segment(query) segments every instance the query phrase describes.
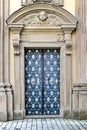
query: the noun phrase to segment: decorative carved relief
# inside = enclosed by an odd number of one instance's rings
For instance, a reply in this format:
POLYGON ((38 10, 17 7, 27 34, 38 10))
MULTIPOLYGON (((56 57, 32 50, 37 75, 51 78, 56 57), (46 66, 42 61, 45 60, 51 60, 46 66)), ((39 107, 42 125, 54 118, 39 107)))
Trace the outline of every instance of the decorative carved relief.
POLYGON ((14 54, 16 54, 17 55, 21 53, 19 51, 20 47, 20 39, 13 39, 14 52, 14 54))
POLYGON ((57 5, 56 6, 60 5, 64 5, 64 0, 21 0, 21 4, 25 6, 26 5, 37 3, 49 3, 57 5))
POLYGON ((44 11, 40 11, 42 12, 32 14, 25 17, 21 20, 19 21, 24 24, 25 24, 25 28, 26 27, 30 26, 28 27, 33 26, 33 27, 36 26, 48 26, 46 27, 51 26, 61 26, 61 22, 62 24, 66 22, 61 18, 53 14, 48 14, 48 13, 44 11))
POLYGON ((69 33, 65 33, 65 40, 67 41, 71 41, 71 32, 69 33))
POLYGON ((64 41, 64 35, 62 34, 58 34, 58 41, 64 41))
POLYGON ((64 5, 64 0, 52 0, 52 2, 51 3, 57 6, 60 5, 64 5))
POLYGON ((65 40, 64 38, 65 42, 66 48, 66 53, 67 55, 71 55, 72 53, 72 45, 71 32, 67 33, 65 33, 65 40))
POLYGON ((45 11, 41 11, 38 16, 39 20, 44 21, 46 21, 48 17, 48 15, 45 11))

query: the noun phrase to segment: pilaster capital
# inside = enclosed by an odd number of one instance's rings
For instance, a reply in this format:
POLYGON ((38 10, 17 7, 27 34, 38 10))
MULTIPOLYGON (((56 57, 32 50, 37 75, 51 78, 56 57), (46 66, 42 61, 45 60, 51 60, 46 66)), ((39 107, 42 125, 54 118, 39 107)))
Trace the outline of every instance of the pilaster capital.
POLYGON ((62 24, 62 29, 64 32, 65 33, 72 33, 72 30, 73 32, 76 28, 76 22, 75 24, 71 23, 69 24, 62 24))
POLYGON ((14 37, 13 35, 13 41, 14 53, 15 55, 19 55, 20 53, 19 49, 20 51, 20 43, 21 39, 20 38, 21 32, 23 28, 23 24, 8 24, 8 26, 13 33, 14 37))
POLYGON ((62 25, 62 29, 64 33, 64 38, 66 49, 66 53, 67 55, 71 55, 72 53, 72 47, 73 43, 71 33, 72 35, 72 33, 75 29, 76 28, 76 24, 70 23, 72 24, 64 24, 62 25))
POLYGON ((10 23, 12 24, 8 24, 9 29, 14 33, 21 33, 22 30, 24 26, 23 24, 18 24, 10 23))

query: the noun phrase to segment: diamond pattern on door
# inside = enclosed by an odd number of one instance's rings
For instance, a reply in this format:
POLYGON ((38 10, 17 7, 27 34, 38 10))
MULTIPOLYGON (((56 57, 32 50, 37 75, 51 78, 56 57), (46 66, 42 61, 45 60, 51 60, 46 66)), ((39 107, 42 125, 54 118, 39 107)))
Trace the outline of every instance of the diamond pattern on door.
POLYGON ((26 102, 25 100, 26 107, 25 105, 26 110, 26 114, 29 115, 40 115, 44 114, 49 115, 59 114, 60 112, 60 50, 56 49, 43 49, 45 50, 37 49, 26 49, 25 52, 25 96, 26 102))

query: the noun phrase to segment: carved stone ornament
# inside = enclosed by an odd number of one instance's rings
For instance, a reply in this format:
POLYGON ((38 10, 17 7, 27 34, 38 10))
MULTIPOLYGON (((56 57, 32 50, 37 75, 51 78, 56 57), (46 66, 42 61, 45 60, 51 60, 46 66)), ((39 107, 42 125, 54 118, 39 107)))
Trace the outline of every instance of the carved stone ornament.
POLYGON ((49 14, 43 10, 44 11, 38 12, 40 13, 35 13, 25 17, 24 19, 20 20, 20 23, 24 23, 25 25, 25 27, 31 27, 34 26, 32 27, 37 26, 48 26, 46 27, 51 26, 59 26, 62 24, 60 23, 65 23, 65 21, 61 18, 53 14, 49 14))
POLYGON ((19 49, 20 43, 20 39, 13 39, 13 41, 14 53, 15 55, 19 55, 20 54, 19 49))
POLYGON ((58 39, 56 40, 60 41, 64 41, 64 35, 62 34, 58 34, 58 39))
POLYGON ((46 21, 48 17, 47 13, 45 11, 41 11, 38 16, 39 20, 44 21, 46 21))
POLYGON ((59 5, 63 5, 64 4, 64 0, 52 0, 52 2, 51 3, 57 6, 59 5))
POLYGON ((64 5, 64 0, 21 0, 21 5, 23 6, 36 3, 49 3, 57 5, 56 6, 60 5, 64 5))

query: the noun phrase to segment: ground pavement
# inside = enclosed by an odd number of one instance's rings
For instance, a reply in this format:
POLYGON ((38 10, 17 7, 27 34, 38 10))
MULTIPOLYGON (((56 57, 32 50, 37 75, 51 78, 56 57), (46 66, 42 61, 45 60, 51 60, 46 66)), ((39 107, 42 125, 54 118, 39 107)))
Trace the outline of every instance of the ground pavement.
POLYGON ((0 130, 87 130, 87 120, 81 120, 83 121, 79 120, 65 119, 58 118, 60 119, 56 118, 53 118, 55 119, 31 119, 17 120, 5 122, 0 122, 0 130))

